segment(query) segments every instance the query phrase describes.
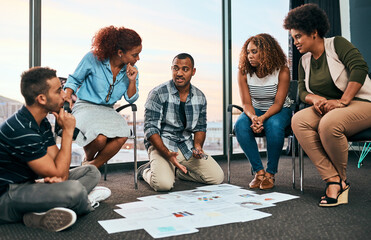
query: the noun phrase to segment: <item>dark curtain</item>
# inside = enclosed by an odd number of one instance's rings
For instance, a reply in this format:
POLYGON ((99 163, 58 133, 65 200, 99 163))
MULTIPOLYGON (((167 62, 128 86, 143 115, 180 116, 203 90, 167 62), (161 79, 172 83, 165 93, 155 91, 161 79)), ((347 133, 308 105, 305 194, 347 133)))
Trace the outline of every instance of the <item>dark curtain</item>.
MULTIPOLYGON (((330 24, 330 28, 328 32, 325 37, 337 36, 341 35, 341 28, 340 11, 340 7, 339 0, 290 0, 290 10, 304 4, 309 3, 314 3, 316 4, 325 11, 328 17, 330 24)), ((293 44, 293 41, 290 35, 289 50, 289 57, 292 62, 292 79, 297 81, 298 77, 298 65, 301 55, 293 44)))

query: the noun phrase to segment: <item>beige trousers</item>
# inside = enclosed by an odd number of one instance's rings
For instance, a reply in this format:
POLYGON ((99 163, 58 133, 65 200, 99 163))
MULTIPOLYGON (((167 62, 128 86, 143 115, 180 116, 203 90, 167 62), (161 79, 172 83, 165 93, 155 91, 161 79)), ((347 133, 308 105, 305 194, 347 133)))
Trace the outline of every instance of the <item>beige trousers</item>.
POLYGON ((179 179, 190 181, 198 182, 208 184, 218 184, 222 183, 224 179, 224 175, 223 171, 217 162, 209 155, 207 160, 203 159, 197 159, 192 157, 187 161, 179 149, 178 150, 178 157, 177 155, 178 162, 186 167, 188 171, 186 174, 179 170, 175 172, 175 166, 168 161, 168 160, 161 156, 159 152, 152 146, 151 146, 148 151, 150 162, 150 168, 144 170, 143 175, 143 179, 156 191, 168 191, 172 189, 175 182, 175 173, 179 179))
POLYGON ((319 115, 315 110, 313 106, 302 110, 296 113, 292 119, 292 128, 294 133, 303 149, 317 168, 323 180, 339 175, 342 180, 347 180, 346 172, 348 157, 348 145, 347 136, 351 136, 367 128, 371 127, 371 102, 353 101, 347 107, 334 109, 323 116, 319 115))

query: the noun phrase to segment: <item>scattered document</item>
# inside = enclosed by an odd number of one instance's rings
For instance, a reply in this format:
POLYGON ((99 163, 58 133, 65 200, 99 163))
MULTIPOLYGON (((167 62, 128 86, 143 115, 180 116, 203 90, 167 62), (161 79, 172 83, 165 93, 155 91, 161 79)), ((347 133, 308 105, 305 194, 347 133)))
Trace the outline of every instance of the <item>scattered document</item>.
POLYGON ((271 214, 258 210, 270 207, 275 207, 277 203, 294 199, 300 197, 283 193, 275 192, 263 194, 258 194, 253 191, 244 189, 238 186, 229 184, 222 184, 218 185, 211 185, 199 187, 195 189, 148 196, 138 198, 139 201, 117 205, 118 209, 113 210, 123 218, 100 221, 98 222, 109 234, 119 232, 143 229, 154 238, 160 238, 185 234, 198 233, 198 228, 214 226, 225 224, 257 220, 271 216, 271 214))
POLYGON ((198 232, 198 229, 179 223, 171 221, 174 219, 170 218, 163 218, 165 219, 150 221, 145 221, 143 222, 144 226, 144 230, 145 230, 154 238, 163 238, 165 237, 181 235, 194 233, 198 232))
POLYGON ((300 197, 288 194, 276 192, 271 192, 273 193, 268 193, 256 196, 258 197, 256 198, 260 198, 264 200, 265 202, 276 203, 284 201, 291 200, 300 197))
POLYGON ((141 227, 137 221, 129 219, 123 218, 118 218, 120 219, 115 219, 99 221, 98 222, 109 234, 127 231, 142 229, 144 227, 141 227))
POLYGON ((120 209, 115 209, 114 211, 124 217, 132 219, 148 219, 164 217, 169 215, 170 214, 157 208, 153 206, 148 202, 142 201, 138 201, 140 202, 135 202, 123 204, 119 204, 120 209))

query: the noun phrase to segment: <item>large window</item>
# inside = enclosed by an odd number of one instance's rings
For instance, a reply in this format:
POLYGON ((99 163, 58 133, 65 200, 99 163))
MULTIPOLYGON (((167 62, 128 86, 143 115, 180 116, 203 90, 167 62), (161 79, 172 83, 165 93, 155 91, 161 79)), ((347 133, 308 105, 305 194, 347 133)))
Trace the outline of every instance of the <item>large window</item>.
MULTIPOLYGON (((244 42, 250 37, 262 33, 268 33, 277 39, 285 53, 288 54, 288 32, 282 27, 284 18, 289 10, 289 0, 264 0, 256 1, 234 0, 232 1, 232 81, 232 102, 237 105, 241 105, 241 101, 239 93, 237 78, 239 55, 244 42)), ((262 139, 257 139, 260 150, 266 150, 265 139, 261 138, 262 139)), ((233 139, 233 144, 234 152, 242 152, 236 139, 233 139)), ((233 123, 237 120, 239 114, 233 114, 233 123)))
MULTIPOLYGON (((149 0, 134 1, 124 0, 111 0, 107 1, 95 0, 87 1, 80 0, 50 1, 42 1, 42 65, 55 68, 60 76, 66 77, 73 72, 80 60, 90 49, 92 37, 100 28, 111 25, 132 28, 140 34, 143 40, 143 50, 137 63, 139 70, 139 91, 140 97, 136 103, 138 107, 137 119, 138 143, 139 150, 138 154, 140 159, 148 159, 143 143, 143 123, 144 105, 150 89, 172 78, 170 69, 172 60, 175 55, 182 52, 190 53, 195 59, 196 74, 192 79, 192 83, 204 92, 208 101, 208 131, 205 148, 208 153, 215 154, 222 154, 222 63, 222 53, 221 0, 200 1, 196 0, 190 0, 183 2, 168 0, 155 1, 149 0)), ((131 151, 132 143, 128 142, 116 157, 112 161, 132 160, 131 156, 124 154, 131 151)), ((129 121, 131 121, 130 112, 127 112, 129 121)))
MULTIPOLYGON (((20 76, 22 72, 28 68, 29 38, 29 0, 13 0, 11 1, 0 1, 0 28, 1 32, 0 43, 0 74, 1 72, 0 81, 0 96, 12 99, 20 102, 24 101, 20 91, 20 76)), ((4 104, 5 100, 0 104, 4 104)))
MULTIPOLYGON (((140 76, 139 84, 140 92, 140 97, 136 103, 138 107, 138 135, 139 159, 147 159, 147 155, 143 145, 143 122, 144 104, 150 90, 159 84, 171 79, 170 65, 173 57, 180 52, 187 52, 193 55, 197 72, 191 82, 204 92, 208 100, 208 131, 205 146, 206 151, 214 155, 223 154, 223 107, 222 100, 223 92, 222 85, 223 74, 222 67, 222 0, 191 0, 184 2, 169 0, 160 0, 156 1, 148 0, 135 1, 123 0, 88 0, 46 0, 42 2, 41 65, 56 69, 59 76, 66 77, 73 72, 81 59, 90 49, 92 37, 100 28, 111 25, 128 27, 137 31, 143 39, 143 50, 140 56, 141 60, 137 64, 140 76)), ((19 89, 20 74, 28 68, 29 38, 29 0, 24 0, 0 1, 0 24, 2 32, 0 39, 1 66, 0 95, 23 102, 19 89)), ((258 33, 265 32, 272 34, 280 43, 284 50, 287 50, 287 38, 288 34, 282 27, 282 21, 289 8, 289 0, 264 0, 258 1, 232 0, 232 34, 233 104, 240 104, 237 82, 236 78, 239 53, 244 41, 249 37, 258 33)), ((133 156, 129 155, 116 156, 117 161, 131 160, 133 156)), ((121 152, 127 153, 132 151, 132 143, 129 142, 121 152)), ((130 111, 125 113, 129 121, 133 121, 130 111)), ((235 148, 239 148, 235 141, 235 148)))

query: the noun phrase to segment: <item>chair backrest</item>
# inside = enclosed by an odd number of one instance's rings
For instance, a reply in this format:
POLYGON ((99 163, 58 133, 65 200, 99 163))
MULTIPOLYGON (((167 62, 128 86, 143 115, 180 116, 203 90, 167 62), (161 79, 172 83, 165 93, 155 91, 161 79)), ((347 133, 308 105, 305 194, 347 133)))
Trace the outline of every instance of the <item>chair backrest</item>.
POLYGON ((312 106, 306 103, 307 102, 302 102, 300 99, 299 92, 297 88, 297 95, 296 100, 297 110, 301 110, 305 108, 312 106))
MULTIPOLYGON (((57 136, 61 137, 62 135, 62 130, 57 123, 58 122, 55 122, 54 129, 54 135, 56 140, 57 136)), ((67 102, 65 102, 63 108, 69 112, 70 114, 72 111, 69 106, 69 103, 67 102)), ((67 78, 61 77, 59 77, 61 84, 62 88, 62 90, 67 80, 67 78)), ((73 140, 75 140, 79 132, 79 129, 75 128, 73 136, 73 140)), ((72 100, 74 104, 77 98, 77 97, 74 92, 72 99, 72 100)))
MULTIPOLYGON (((66 82, 67 82, 67 78, 63 77, 59 77, 61 84, 61 85, 63 89, 66 82)), ((72 100, 73 104, 76 102, 77 98, 76 93, 73 93, 71 97, 72 97, 72 100)))
POLYGON ((291 80, 290 83, 288 95, 291 100, 292 100, 292 104, 290 108, 293 110, 291 111, 295 111, 297 110, 298 96, 298 81, 296 80, 291 80))

